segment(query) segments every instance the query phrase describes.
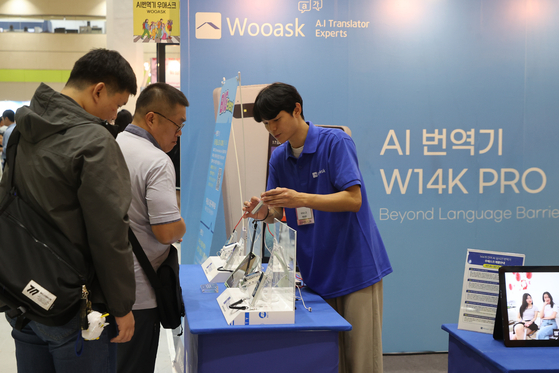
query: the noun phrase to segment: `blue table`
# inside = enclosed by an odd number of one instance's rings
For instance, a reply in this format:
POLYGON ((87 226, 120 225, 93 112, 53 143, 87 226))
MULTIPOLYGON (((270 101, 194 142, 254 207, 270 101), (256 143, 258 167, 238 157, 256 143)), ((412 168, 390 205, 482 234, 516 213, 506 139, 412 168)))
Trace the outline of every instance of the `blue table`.
POLYGON ((493 372, 513 372, 517 373, 540 372, 559 372, 559 347, 505 347, 503 341, 495 341, 491 334, 486 334, 461 330, 457 330, 457 324, 443 324, 441 328, 449 333, 448 373, 474 372, 478 373, 493 372))
POLYGON ((289 372, 338 372, 338 332, 351 330, 351 325, 327 304, 321 297, 310 291, 303 289, 303 298, 307 307, 312 307, 312 313, 305 310, 301 302, 296 301, 295 324, 283 325, 227 325, 216 299, 225 289, 223 283, 219 283, 219 293, 202 293, 199 286, 208 282, 200 265, 181 265, 180 276, 186 310, 184 343, 186 355, 185 367, 189 373, 217 372, 260 371, 284 373, 289 372))

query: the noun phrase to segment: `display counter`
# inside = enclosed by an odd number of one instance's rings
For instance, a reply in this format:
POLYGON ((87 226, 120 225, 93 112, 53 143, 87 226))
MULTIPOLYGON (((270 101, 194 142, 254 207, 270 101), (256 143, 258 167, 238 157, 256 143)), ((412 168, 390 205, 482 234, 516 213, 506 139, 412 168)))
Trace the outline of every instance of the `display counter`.
POLYGON ((532 372, 559 372, 559 347, 505 347, 502 341, 493 340, 493 335, 462 330, 458 330, 457 324, 443 324, 441 328, 449 333, 448 373, 513 372, 517 373, 532 372))
POLYGON ((219 293, 202 293, 199 286, 208 282, 200 265, 181 265, 180 276, 186 310, 184 339, 186 372, 232 372, 245 370, 250 371, 283 372, 329 372, 336 373, 338 369, 338 332, 351 330, 351 325, 327 304, 321 297, 306 289, 302 290, 303 298, 307 307, 312 308, 312 312, 308 312, 300 301, 296 301, 295 324, 259 325, 227 325, 216 299, 225 289, 223 283, 218 284, 219 293))

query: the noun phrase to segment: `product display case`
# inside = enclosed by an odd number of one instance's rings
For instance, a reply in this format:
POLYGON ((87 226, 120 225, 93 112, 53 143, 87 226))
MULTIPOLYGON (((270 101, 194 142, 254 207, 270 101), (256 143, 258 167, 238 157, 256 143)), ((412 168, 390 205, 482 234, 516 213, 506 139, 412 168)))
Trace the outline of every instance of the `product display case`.
MULTIPOLYGON (((270 259, 266 269, 262 270, 260 265, 250 265, 251 253, 247 255, 240 266, 225 283, 227 289, 216 299, 228 325, 276 324, 291 324, 295 322, 294 315, 295 305, 296 231, 277 220, 273 224, 267 226, 266 232, 262 232, 263 223, 259 222, 255 229, 254 240, 257 246, 260 239, 265 241, 264 245, 270 252, 270 259)), ((253 254, 255 262, 258 263, 259 256, 253 254)))

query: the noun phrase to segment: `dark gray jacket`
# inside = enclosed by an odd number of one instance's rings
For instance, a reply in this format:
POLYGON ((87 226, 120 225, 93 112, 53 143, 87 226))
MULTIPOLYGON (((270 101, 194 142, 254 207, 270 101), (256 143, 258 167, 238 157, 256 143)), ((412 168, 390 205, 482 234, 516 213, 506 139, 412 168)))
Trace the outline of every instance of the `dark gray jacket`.
MULTIPOLYGON (((128 244, 128 218, 127 213, 131 200, 131 189, 128 169, 118 145, 112 135, 103 125, 107 123, 88 113, 73 100, 53 90, 45 84, 41 84, 28 107, 24 106, 17 111, 16 116, 21 137, 17 152, 14 178, 21 197, 62 231, 89 260, 95 274, 90 290, 92 303, 105 303, 112 315, 120 317, 125 315, 131 310, 135 300, 135 283, 132 251, 128 244)), ((7 194, 6 177, 0 185, 0 200, 7 194)))

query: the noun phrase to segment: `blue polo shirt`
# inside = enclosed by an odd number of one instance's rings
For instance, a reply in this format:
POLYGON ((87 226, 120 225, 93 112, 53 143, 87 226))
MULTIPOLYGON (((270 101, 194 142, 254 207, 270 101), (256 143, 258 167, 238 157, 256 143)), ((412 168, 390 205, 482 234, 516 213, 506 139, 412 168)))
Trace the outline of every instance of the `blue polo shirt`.
POLYGON ((282 187, 306 193, 319 194, 329 194, 342 191, 354 185, 361 185, 362 203, 359 212, 326 212, 314 210, 315 224, 297 226, 296 208, 285 208, 288 225, 297 231, 297 259, 303 279, 308 286, 324 298, 328 299, 348 294, 369 286, 379 281, 393 270, 369 206, 366 189, 359 169, 355 145, 351 137, 341 130, 318 127, 309 122, 309 129, 302 153, 298 159, 293 156, 289 142, 284 143, 273 152, 270 161, 267 190, 282 187))

